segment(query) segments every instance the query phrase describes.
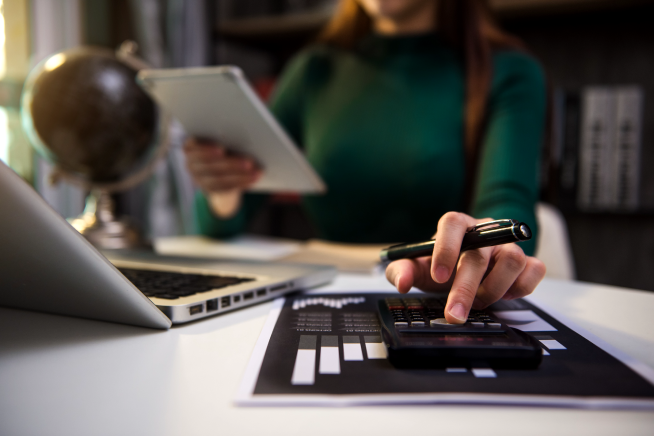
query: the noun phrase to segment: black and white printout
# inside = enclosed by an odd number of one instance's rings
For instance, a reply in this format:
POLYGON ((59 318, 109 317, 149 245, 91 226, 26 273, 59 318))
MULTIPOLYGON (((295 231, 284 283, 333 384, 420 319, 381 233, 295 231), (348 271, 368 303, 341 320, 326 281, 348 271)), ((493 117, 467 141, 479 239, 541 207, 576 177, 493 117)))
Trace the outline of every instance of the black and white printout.
POLYGON ((300 295, 276 300, 252 356, 239 390, 237 405, 347 405, 445 403, 543 405, 569 407, 654 409, 654 371, 612 349, 608 351, 594 344, 587 333, 579 334, 526 300, 502 301, 491 307, 494 315, 510 326, 528 332, 541 342, 543 349, 543 362, 537 370, 496 370, 489 368, 456 368, 421 370, 397 369, 386 360, 386 348, 382 342, 377 314, 377 300, 389 297, 389 293, 340 293, 300 295))

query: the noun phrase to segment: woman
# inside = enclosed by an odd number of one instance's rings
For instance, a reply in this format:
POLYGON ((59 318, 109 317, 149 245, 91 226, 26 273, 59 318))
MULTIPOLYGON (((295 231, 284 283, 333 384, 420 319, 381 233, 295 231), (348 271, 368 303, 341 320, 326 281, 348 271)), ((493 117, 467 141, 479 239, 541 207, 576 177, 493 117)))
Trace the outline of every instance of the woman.
MULTIPOLYGON (((537 170, 545 103, 544 78, 537 63, 521 51, 519 41, 501 32, 491 21, 485 2, 474 0, 342 0, 338 10, 316 45, 297 56, 282 76, 271 105, 274 114, 305 151, 307 157, 329 186, 328 195, 304 198, 305 207, 322 238, 352 242, 416 241, 430 237, 438 220, 433 257, 392 262, 386 270, 388 279, 403 293, 415 286, 427 291, 451 289, 444 317, 451 323, 464 323, 471 307, 482 308, 502 298, 517 298, 530 294, 545 274, 544 265, 514 244, 459 253, 465 229, 490 217, 519 219, 535 227, 534 205, 537 199, 537 170), (472 216, 452 211, 469 210, 472 216)), ((223 147, 191 140, 185 147, 190 172, 205 194, 197 203, 202 232, 222 237, 240 230, 259 199, 247 195, 241 207, 241 193, 262 174, 248 157, 230 155, 223 147)), ((522 246, 532 255, 533 243, 522 246)))

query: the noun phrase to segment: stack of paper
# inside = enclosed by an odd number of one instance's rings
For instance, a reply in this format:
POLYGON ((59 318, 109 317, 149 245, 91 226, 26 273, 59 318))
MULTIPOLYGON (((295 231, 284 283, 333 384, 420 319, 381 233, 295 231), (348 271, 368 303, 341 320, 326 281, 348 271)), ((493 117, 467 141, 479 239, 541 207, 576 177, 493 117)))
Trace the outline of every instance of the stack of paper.
POLYGON ((167 255, 262 261, 275 261, 329 265, 333 265, 343 272, 355 272, 368 273, 372 272, 379 262, 379 253, 381 249, 392 244, 383 244, 367 245, 336 243, 320 240, 311 240, 303 242, 285 239, 251 235, 246 235, 222 241, 200 236, 186 236, 159 238, 154 241, 155 250, 158 254, 167 255))

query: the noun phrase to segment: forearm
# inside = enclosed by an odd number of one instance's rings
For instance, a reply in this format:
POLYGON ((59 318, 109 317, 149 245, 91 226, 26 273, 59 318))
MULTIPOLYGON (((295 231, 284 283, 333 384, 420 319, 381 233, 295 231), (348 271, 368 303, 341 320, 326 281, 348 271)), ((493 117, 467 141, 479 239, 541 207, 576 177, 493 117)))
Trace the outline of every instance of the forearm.
POLYGON ((530 242, 521 245, 527 254, 533 254, 538 229, 535 214, 535 208, 539 193, 539 174, 542 138, 544 127, 545 103, 545 92, 544 79, 538 65, 526 57, 513 54, 505 54, 504 74, 500 74, 495 84, 489 107, 489 120, 483 144, 480 151, 472 211, 474 217, 510 218, 526 222, 533 229, 534 237, 530 242))

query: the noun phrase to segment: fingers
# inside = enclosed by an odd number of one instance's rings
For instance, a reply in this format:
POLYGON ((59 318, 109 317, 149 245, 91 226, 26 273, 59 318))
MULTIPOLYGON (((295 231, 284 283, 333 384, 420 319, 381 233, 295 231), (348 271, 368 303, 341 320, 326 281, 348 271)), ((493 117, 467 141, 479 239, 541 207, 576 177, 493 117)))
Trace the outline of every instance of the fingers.
POLYGON ((386 279, 397 288, 399 292, 403 294, 408 292, 414 285, 416 281, 416 278, 423 274, 424 266, 421 266, 419 262, 413 259, 403 259, 389 263, 386 269, 386 279))
POLYGON ((260 177, 262 173, 258 172, 253 175, 241 176, 243 175, 230 175, 208 176, 193 178, 195 184, 199 186, 202 190, 210 193, 213 192, 223 192, 237 190, 244 190, 256 182, 260 177))
POLYGON ((386 270, 386 278, 396 286, 400 293, 406 293, 414 286, 424 291, 441 292, 450 290, 445 310, 445 317, 449 323, 462 323, 466 321, 471 307, 481 309, 503 298, 509 300, 530 295, 544 277, 546 270, 544 264, 536 258, 526 256, 517 244, 508 244, 503 246, 468 251, 462 255, 451 285, 435 283, 431 278, 430 267, 430 259, 426 257, 417 259, 403 259, 390 263, 386 270), (490 264, 491 270, 487 271, 490 264))
POLYGON ((448 281, 457 264, 459 257, 462 241, 467 229, 476 224, 476 220, 469 216, 462 213, 452 212, 448 212, 439 220, 435 237, 434 251, 432 256, 431 277, 438 283, 444 283, 448 281))
POLYGON ((464 252, 461 256, 457 268, 457 272, 449 294, 444 313, 446 320, 450 323, 460 324, 466 322, 469 312, 478 290, 480 284, 487 270, 492 252, 492 248, 482 248, 464 252))
POLYGON ((187 167, 193 176, 222 174, 220 175, 235 174, 254 174, 257 169, 253 162, 249 159, 242 157, 219 157, 221 158, 207 159, 203 160, 197 159, 187 159, 187 167))
POLYGON ((254 168, 252 163, 243 162, 241 159, 224 159, 224 160, 213 162, 187 162, 187 167, 191 175, 194 182, 203 190, 207 192, 222 191, 237 189, 245 189, 257 181, 261 177, 262 172, 256 168, 254 168))
POLYGON ((532 292, 545 275, 545 266, 535 258, 527 257, 517 244, 509 244, 472 250, 460 253, 462 241, 467 230, 478 223, 492 220, 491 218, 478 220, 461 213, 451 212, 446 214, 439 220, 432 257, 428 257, 411 260, 404 259, 389 264, 386 271, 387 279, 396 286, 401 293, 406 293, 414 286, 426 291, 440 291, 450 289, 444 315, 449 323, 466 323, 470 308, 482 309, 502 298, 509 299, 524 297, 532 292), (451 281, 451 287, 443 285, 451 281))
POLYGON ((445 311, 445 318, 452 323, 461 323, 466 321, 470 308, 482 309, 494 303, 500 299, 508 299, 521 298, 531 293, 545 276, 545 265, 537 259, 526 256, 520 247, 515 244, 508 244, 500 246, 465 252, 461 257, 454 282, 451 289, 445 311), (493 266, 488 270, 488 264, 493 266))
POLYGON ((507 244, 493 248, 492 268, 479 287, 472 305, 473 309, 482 309, 497 301, 505 295, 505 294, 521 276, 527 265, 528 259, 520 247, 516 244, 507 244))
POLYGON ((533 257, 527 257, 526 266, 523 272, 515 281, 502 298, 508 300, 524 297, 531 294, 544 277, 546 272, 546 267, 541 261, 533 257))
POLYGON ((186 165, 193 180, 202 190, 209 193, 214 192, 218 193, 233 190, 244 190, 261 178, 262 172, 253 160, 247 157, 231 154, 220 144, 207 140, 195 138, 188 138, 183 146, 186 157, 186 165))
POLYGON ((416 287, 428 292, 446 292, 449 288, 449 284, 439 284, 434 282, 431 278, 430 269, 431 260, 428 256, 416 259, 403 259, 392 262, 386 267, 386 278, 397 288, 400 293, 407 293, 412 287, 416 287))

